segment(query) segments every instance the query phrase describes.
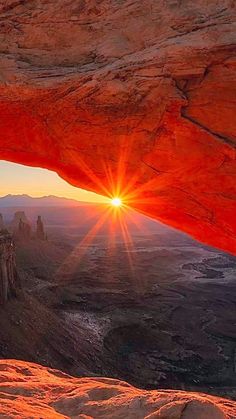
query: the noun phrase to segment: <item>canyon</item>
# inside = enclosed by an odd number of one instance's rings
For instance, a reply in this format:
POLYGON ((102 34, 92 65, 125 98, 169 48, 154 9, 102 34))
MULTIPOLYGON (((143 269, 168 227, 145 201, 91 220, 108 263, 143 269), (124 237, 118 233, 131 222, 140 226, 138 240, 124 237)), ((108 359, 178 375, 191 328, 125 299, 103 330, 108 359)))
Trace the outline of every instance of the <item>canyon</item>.
MULTIPOLYGON (((126 205, 189 234, 202 242, 236 255, 236 166, 235 162, 236 126, 235 114, 236 104, 236 5, 234 0, 143 0, 6 0, 0 4, 0 159, 53 170, 73 185, 111 197, 119 195, 126 205)), ((68 271, 62 269, 57 277, 58 283, 44 286, 40 277, 35 288, 30 288, 33 273, 23 278, 24 289, 14 298, 16 277, 6 273, 6 257, 10 262, 8 272, 14 267, 10 237, 1 239, 1 302, 1 356, 17 355, 23 359, 26 353, 25 342, 32 340, 27 349, 27 362, 1 359, 0 364, 1 416, 5 418, 115 418, 209 419, 236 418, 236 403, 224 398, 178 390, 139 390, 119 379, 84 377, 92 374, 88 365, 94 363, 104 375, 114 375, 114 367, 107 362, 116 350, 115 368, 119 375, 125 375, 124 358, 128 354, 130 364, 143 365, 145 352, 141 346, 136 360, 132 349, 144 339, 148 344, 155 341, 168 352, 174 341, 180 355, 186 348, 191 360, 176 364, 176 352, 171 353, 173 371, 187 370, 200 363, 196 375, 188 376, 199 381, 199 374, 209 372, 207 355, 201 345, 209 345, 211 374, 216 366, 224 377, 230 378, 232 387, 235 374, 233 363, 226 367, 234 355, 234 284, 218 273, 223 259, 203 262, 191 253, 189 261, 182 264, 181 277, 167 289, 156 289, 155 296, 159 312, 152 328, 153 314, 142 320, 148 327, 135 323, 129 329, 124 323, 107 332, 102 346, 108 358, 101 358, 100 348, 84 326, 90 322, 80 314, 80 333, 72 320, 74 312, 67 313, 70 329, 62 321, 57 311, 71 307, 94 307, 102 312, 109 303, 115 316, 119 317, 119 296, 94 293, 94 282, 85 275, 86 289, 78 291, 79 283, 73 287, 67 283, 68 271), (189 340, 197 322, 196 334, 200 339, 192 344, 181 335, 182 329, 175 335, 172 328, 176 321, 184 322, 189 317, 191 326, 187 330, 189 340), (196 269, 201 275, 200 283, 190 275, 191 281, 184 282, 185 273, 196 269), (66 360, 69 373, 83 378, 73 378, 57 370, 66 360), (212 285, 211 278, 215 270, 224 283, 212 285), (206 319, 203 313, 208 300, 210 301, 206 319), (189 298, 180 295, 176 283, 189 298), (193 357, 196 347, 202 357, 193 357), (48 366, 33 365, 31 361, 43 363, 48 366)), ((154 371, 169 367, 168 360, 152 354, 147 363, 154 371)), ((124 272, 121 312, 128 298, 126 278, 124 272)), ((142 296, 146 304, 150 302, 148 292, 142 296)), ((234 397, 225 387, 223 396, 234 397)), ((151 265, 148 256, 142 269, 151 265)), ((161 380, 164 376, 155 374, 154 380, 161 380)), ((131 371, 141 378, 140 369, 131 371)), ((34 249, 33 258, 41 257, 34 249)), ((161 249, 161 256, 165 258, 166 250, 161 249)), ((43 241, 42 254, 48 244, 43 241)), ((50 250, 58 256, 61 250, 50 250)), ((73 252, 70 261, 74 264, 73 252)))
MULTIPOLYGON (((108 224, 89 244, 84 243, 86 220, 90 228, 91 218, 86 218, 84 208, 67 208, 68 213, 51 208, 41 209, 44 221, 48 217, 50 224, 46 224, 48 240, 21 240, 16 242, 16 259, 21 285, 16 297, 12 298, 0 308, 0 371, 4 371, 4 398, 1 405, 16 410, 23 406, 22 418, 28 417, 30 408, 37 414, 38 402, 42 409, 52 409, 52 416, 59 412, 67 417, 87 415, 92 404, 91 417, 104 417, 120 418, 124 413, 127 418, 144 417, 162 407, 153 405, 149 398, 141 403, 147 396, 160 398, 163 405, 162 414, 183 416, 183 409, 187 418, 199 417, 199 408, 204 419, 210 417, 217 418, 218 408, 228 417, 234 417, 236 392, 235 371, 235 323, 234 316, 236 259, 230 255, 197 243, 187 236, 147 219, 140 231, 141 217, 138 213, 139 229, 130 231, 132 235, 132 243, 125 244, 118 234, 111 247, 108 224), (108 385, 93 399, 93 388, 103 388, 102 377, 110 377, 108 385), (46 394, 41 377, 42 371, 50 376, 46 394), (114 382, 118 397, 105 398, 114 382), (74 396, 68 395, 68 379, 75 383, 74 396), (58 408, 54 395, 53 385, 57 386, 58 396, 63 406, 58 408), (60 383, 53 383, 55 374, 62 377, 60 383), (124 406, 120 413, 118 409, 120 397, 124 406), (77 391, 84 394, 84 400, 76 397, 77 391), (15 402, 9 401, 12 390, 15 396, 15 402), (106 404, 106 416, 100 405, 106 404), (148 404, 143 411, 138 404, 148 404), (43 399, 38 399, 40 393, 44 394, 43 399)), ((37 219, 39 208, 25 208, 25 217, 33 226, 37 219)), ((4 208, 0 208, 4 213, 3 221, 11 223, 15 209, 4 208)))

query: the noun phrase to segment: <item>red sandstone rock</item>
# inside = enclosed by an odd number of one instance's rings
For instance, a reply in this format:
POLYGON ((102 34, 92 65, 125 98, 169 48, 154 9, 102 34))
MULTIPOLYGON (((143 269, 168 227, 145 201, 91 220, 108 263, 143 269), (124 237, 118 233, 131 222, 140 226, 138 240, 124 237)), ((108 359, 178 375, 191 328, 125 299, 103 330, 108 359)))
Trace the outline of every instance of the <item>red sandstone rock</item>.
POLYGON ((187 232, 202 241, 236 253, 236 180, 235 148, 236 138, 235 99, 236 87, 236 71, 235 2, 231 0, 164 0, 120 0, 89 0, 27 1, 5 0, 0 7, 0 158, 50 168, 75 185, 104 194, 115 195, 117 187, 130 205, 151 216, 187 232))
POLYGON ((234 419, 236 414, 236 403, 228 400, 202 394, 163 390, 157 391, 145 391, 137 389, 119 380, 104 378, 73 378, 57 370, 48 369, 35 364, 12 360, 0 360, 0 416, 8 418, 32 418, 36 419, 61 418, 128 419, 219 419, 234 419))

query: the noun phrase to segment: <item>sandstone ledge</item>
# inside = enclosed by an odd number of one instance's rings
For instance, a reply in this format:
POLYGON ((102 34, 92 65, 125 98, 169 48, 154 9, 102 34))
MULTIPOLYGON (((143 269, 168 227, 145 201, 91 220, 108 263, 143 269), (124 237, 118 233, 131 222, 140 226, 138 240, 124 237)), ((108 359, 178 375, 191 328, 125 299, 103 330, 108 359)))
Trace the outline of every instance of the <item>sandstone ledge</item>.
POLYGON ((118 380, 105 378, 74 378, 57 370, 49 369, 36 364, 13 360, 0 360, 0 418, 8 418, 47 419, 51 418, 110 419, 155 419, 159 418, 166 419, 221 419, 225 418, 232 419, 236 417, 236 402, 203 394, 191 393, 180 391, 163 390, 157 391, 145 391, 135 388, 124 382, 118 380))

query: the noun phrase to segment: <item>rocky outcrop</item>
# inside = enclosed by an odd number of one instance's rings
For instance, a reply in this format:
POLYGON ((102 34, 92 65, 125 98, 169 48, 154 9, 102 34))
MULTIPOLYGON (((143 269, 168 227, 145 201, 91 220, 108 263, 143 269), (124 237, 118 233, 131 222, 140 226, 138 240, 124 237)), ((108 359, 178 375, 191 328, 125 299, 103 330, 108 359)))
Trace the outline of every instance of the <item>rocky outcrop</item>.
POLYGON ((29 222, 26 216, 25 212, 20 210, 21 211, 16 211, 14 215, 13 219, 10 225, 10 227, 13 231, 17 231, 19 228, 20 223, 29 224, 29 222))
POLYGON ((3 231, 4 227, 4 223, 2 214, 0 214, 0 233, 2 229, 3 231))
POLYGON ((231 401, 202 394, 190 393, 179 391, 174 392, 166 390, 154 391, 142 391, 118 380, 103 378, 84 378, 76 379, 57 370, 48 369, 35 364, 11 360, 0 360, 0 369, 1 392, 0 399, 0 417, 14 418, 27 418, 31 417, 35 419, 48 418, 88 418, 104 419, 108 418, 117 419, 125 418, 130 419, 171 419, 234 419, 236 414, 236 403, 231 401))
POLYGON ((46 236, 44 230, 44 226, 41 216, 38 216, 37 220, 36 233, 36 238, 40 240, 45 240, 46 238, 46 236))
POLYGON ((155 218, 187 232, 202 241, 236 253, 236 181, 235 147, 236 141, 235 101, 236 85, 235 1, 229 0, 185 0, 105 1, 85 0, 64 0, 39 2, 7 0, 0 7, 0 119, 0 158, 51 169, 74 185, 110 196, 119 193, 129 205, 155 218))
POLYGON ((31 228, 29 224, 22 221, 22 219, 20 219, 19 223, 18 228, 15 234, 16 239, 21 241, 30 240, 31 236, 31 228))
POLYGON ((19 278, 17 273, 15 261, 15 253, 11 235, 4 233, 0 233, 0 304, 6 303, 9 298, 16 295, 17 290, 20 286, 19 278))
POLYGON ((26 216, 24 211, 19 211, 15 212, 14 217, 10 225, 10 227, 13 232, 14 239, 18 241, 26 241, 30 240, 31 236, 31 227, 29 222, 26 216))

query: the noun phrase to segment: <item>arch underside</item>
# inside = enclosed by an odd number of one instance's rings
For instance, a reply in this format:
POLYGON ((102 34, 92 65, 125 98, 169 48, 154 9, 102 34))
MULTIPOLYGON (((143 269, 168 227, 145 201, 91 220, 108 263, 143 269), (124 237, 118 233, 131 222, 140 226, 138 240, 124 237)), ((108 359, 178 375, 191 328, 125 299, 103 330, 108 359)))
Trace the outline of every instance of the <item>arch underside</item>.
POLYGON ((148 0, 145 9, 141 1, 132 2, 128 0, 122 2, 89 0, 85 2, 59 0, 56 4, 49 0, 42 5, 36 1, 10 1, 0 7, 0 19, 2 23, 0 30, 0 159, 51 169, 72 184, 104 195, 112 195, 118 190, 133 208, 190 234, 198 240, 236 254, 236 170, 235 157, 236 135, 236 76, 235 7, 232 1, 201 0, 195 5, 173 1, 159 2, 148 0))

